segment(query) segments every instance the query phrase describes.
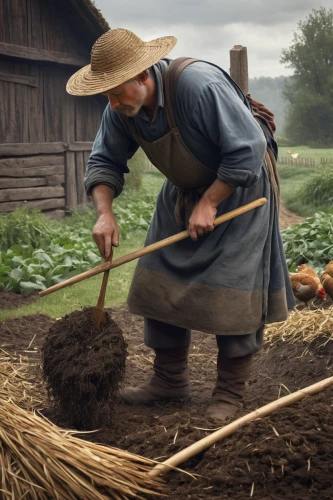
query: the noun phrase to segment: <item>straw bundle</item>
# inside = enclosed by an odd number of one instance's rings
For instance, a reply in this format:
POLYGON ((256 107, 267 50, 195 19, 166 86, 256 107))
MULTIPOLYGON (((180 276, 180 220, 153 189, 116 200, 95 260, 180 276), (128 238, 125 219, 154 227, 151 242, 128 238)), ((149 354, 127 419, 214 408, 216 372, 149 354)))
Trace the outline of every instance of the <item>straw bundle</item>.
POLYGON ((152 489, 161 490, 163 484, 161 480, 147 477, 147 472, 151 469, 152 461, 118 449, 87 442, 75 437, 73 432, 63 430, 32 413, 25 411, 14 404, 0 398, 0 440, 1 498, 5 500, 20 499, 46 500, 51 498, 59 500, 98 500, 115 499, 120 500, 132 497, 140 498, 139 493, 157 494, 152 489))
POLYGON ((265 331, 265 339, 271 346, 279 341, 297 342, 300 341, 307 343, 309 343, 318 338, 323 338, 325 344, 332 340, 333 340, 333 306, 327 309, 307 310, 299 311, 295 309, 290 314, 287 320, 283 322, 276 323, 266 326, 265 331))

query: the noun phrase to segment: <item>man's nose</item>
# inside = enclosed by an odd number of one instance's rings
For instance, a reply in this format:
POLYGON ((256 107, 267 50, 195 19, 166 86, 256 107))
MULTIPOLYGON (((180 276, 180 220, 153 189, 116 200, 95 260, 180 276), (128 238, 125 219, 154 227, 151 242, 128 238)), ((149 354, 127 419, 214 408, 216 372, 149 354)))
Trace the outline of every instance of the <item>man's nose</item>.
POLYGON ((108 96, 109 102, 112 109, 115 109, 119 104, 119 102, 117 98, 115 97, 117 96, 108 96))

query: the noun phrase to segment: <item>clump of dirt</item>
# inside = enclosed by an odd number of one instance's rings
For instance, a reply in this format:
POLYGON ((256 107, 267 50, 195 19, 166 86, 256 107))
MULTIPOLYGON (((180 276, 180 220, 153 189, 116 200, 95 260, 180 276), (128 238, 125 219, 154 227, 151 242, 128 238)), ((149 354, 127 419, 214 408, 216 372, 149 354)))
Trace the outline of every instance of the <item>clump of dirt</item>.
POLYGON ((53 324, 46 337, 42 352, 43 373, 49 393, 53 400, 55 411, 58 419, 80 430, 90 430, 103 425, 107 419, 108 425, 112 424, 112 418, 114 411, 114 400, 120 384, 124 376, 127 347, 121 330, 106 312, 105 321, 100 329, 96 328, 92 315, 93 308, 87 308, 80 311, 75 311, 53 324))

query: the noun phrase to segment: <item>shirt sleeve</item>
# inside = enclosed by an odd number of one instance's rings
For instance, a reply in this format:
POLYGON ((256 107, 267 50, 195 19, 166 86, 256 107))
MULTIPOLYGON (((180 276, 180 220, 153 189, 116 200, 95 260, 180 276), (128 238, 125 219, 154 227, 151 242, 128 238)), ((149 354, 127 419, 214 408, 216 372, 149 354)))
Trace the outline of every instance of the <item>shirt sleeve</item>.
POLYGON ((255 184, 258 178, 264 159, 267 144, 263 132, 247 107, 227 81, 221 78, 221 81, 211 83, 204 88, 195 106, 193 115, 194 125, 207 138, 219 147, 221 159, 217 173, 217 177, 231 186, 247 188, 255 184))
POLYGON ((102 184, 113 188, 116 197, 122 192, 124 184, 124 174, 130 171, 127 164, 128 160, 132 157, 137 150, 139 146, 135 141, 117 113, 107 105, 102 117, 100 128, 96 136, 90 156, 88 160, 85 177, 85 190, 89 196, 93 187, 102 184))

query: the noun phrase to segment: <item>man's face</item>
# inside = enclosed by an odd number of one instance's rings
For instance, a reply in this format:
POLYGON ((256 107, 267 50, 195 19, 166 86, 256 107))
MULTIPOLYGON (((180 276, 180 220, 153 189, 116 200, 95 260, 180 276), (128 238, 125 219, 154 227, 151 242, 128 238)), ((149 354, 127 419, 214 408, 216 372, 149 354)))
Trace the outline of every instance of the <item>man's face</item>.
POLYGON ((128 117, 133 117, 137 115, 144 104, 147 96, 147 91, 146 86, 139 81, 134 79, 110 90, 103 93, 108 97, 111 108, 128 117))

